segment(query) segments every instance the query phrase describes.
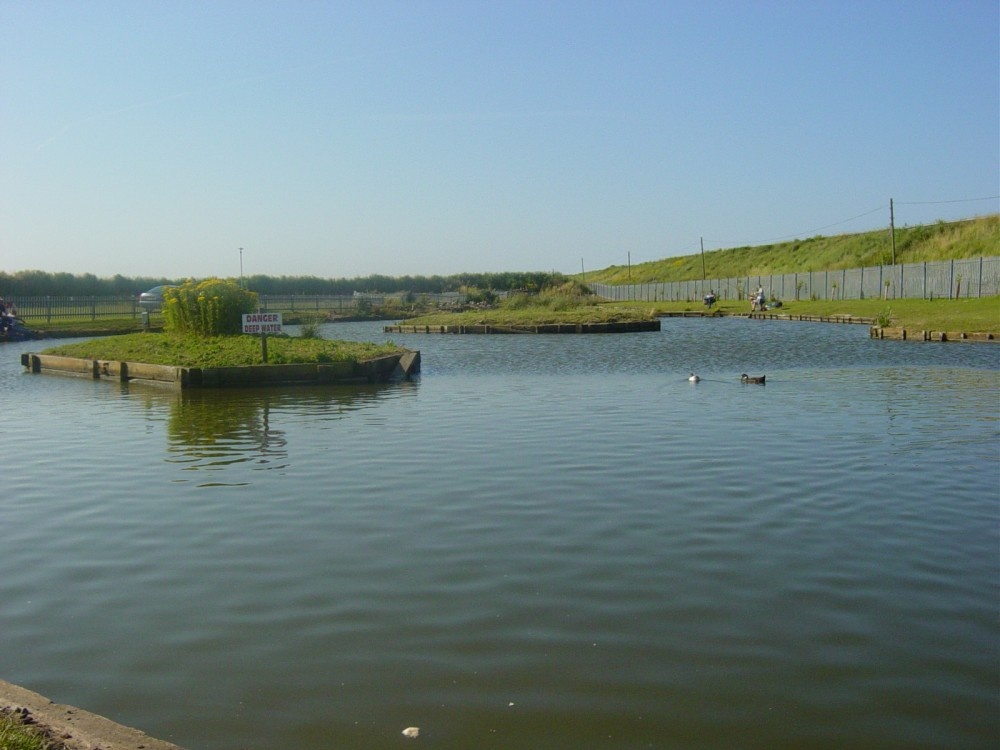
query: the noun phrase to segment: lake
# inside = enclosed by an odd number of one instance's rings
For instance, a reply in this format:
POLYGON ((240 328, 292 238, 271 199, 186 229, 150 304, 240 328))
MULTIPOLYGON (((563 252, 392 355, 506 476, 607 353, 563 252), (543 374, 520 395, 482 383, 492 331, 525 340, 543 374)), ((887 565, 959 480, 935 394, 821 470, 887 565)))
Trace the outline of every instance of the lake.
POLYGON ((383 335, 380 323, 324 325, 324 337, 393 341, 422 352, 422 374, 414 381, 380 386, 189 392, 22 372, 18 357, 47 343, 4 344, 0 352, 5 470, 0 578, 0 677, 195 750, 377 748, 408 746, 401 730, 419 725, 421 748, 995 748, 1000 731, 1000 346, 871 341, 864 326, 716 319, 664 319, 662 332, 615 335, 383 335), (742 372, 767 375, 767 386, 740 384, 742 372))

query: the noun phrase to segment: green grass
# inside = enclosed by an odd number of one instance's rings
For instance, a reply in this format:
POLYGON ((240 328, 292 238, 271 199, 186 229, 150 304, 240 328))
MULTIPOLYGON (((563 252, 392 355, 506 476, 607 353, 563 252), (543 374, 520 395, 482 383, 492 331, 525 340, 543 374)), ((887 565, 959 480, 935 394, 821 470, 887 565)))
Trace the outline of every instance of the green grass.
POLYGON ((622 306, 606 304, 583 304, 578 306, 556 309, 545 307, 532 307, 517 309, 501 308, 432 314, 406 320, 406 325, 483 325, 516 327, 542 325, 559 323, 566 324, 623 322, 653 319, 654 308, 651 304, 642 309, 632 306, 622 306))
MULTIPOLYGON (((143 331, 141 320, 132 317, 116 318, 94 318, 87 316, 81 317, 60 318, 45 322, 37 318, 28 318, 24 320, 25 326, 31 330, 44 335, 87 335, 95 331, 108 334, 128 333, 143 331)), ((154 315, 150 324, 156 327, 162 326, 162 318, 154 315)))
MULTIPOLYGON (((192 367, 214 367, 258 365, 262 363, 261 340, 255 336, 243 336, 201 337, 149 332, 97 338, 83 342, 58 346, 47 349, 42 353, 91 359, 126 361, 192 367)), ((381 344, 280 336, 267 338, 268 364, 323 363, 364 360, 400 352, 401 348, 391 343, 381 344)))
MULTIPOLYGON (((716 250, 704 253, 704 278, 711 279, 858 268, 890 264, 892 260, 892 241, 888 229, 863 233, 814 237, 767 245, 716 250)), ((899 264, 1000 255, 1000 214, 965 221, 897 228, 895 234, 895 262, 899 264)), ((703 279, 702 257, 700 253, 635 264, 630 267, 617 265, 601 270, 588 271, 585 276, 586 283, 631 284, 703 279)), ((583 279, 579 273, 572 278, 583 279)))
MULTIPOLYGON (((876 319, 887 317, 886 325, 917 330, 980 332, 1000 332, 1000 297, 977 298, 922 300, 917 299, 792 301, 768 312, 776 314, 827 316, 851 315, 855 317, 876 319)), ((651 304, 657 312, 707 311, 702 303, 666 302, 647 303, 633 302, 608 303, 609 306, 647 311, 651 304)), ((749 313, 749 302, 731 301, 718 302, 714 309, 726 314, 749 313)))
POLYGON ((0 750, 54 750, 65 746, 60 743, 55 743, 36 727, 24 724, 16 717, 4 711, 0 711, 0 750))

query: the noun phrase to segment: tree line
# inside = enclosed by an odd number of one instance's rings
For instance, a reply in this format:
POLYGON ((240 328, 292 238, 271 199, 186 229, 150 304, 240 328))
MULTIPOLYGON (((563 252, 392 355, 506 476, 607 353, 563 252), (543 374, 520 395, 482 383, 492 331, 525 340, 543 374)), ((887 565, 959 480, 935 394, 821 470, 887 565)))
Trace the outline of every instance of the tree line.
MULTIPOLYGON (((536 291, 566 282, 563 274, 544 272, 502 272, 498 273, 465 273, 446 276, 399 276, 371 275, 363 277, 334 279, 311 276, 280 276, 254 275, 243 278, 244 287, 261 295, 350 295, 355 292, 388 293, 410 292, 431 294, 476 289, 502 291, 523 290, 536 291)), ((10 273, 0 271, 0 297, 73 296, 102 296, 133 297, 155 286, 168 284, 178 285, 187 280, 162 277, 127 277, 117 274, 109 278, 98 277, 93 274, 76 274, 27 270, 10 273)))

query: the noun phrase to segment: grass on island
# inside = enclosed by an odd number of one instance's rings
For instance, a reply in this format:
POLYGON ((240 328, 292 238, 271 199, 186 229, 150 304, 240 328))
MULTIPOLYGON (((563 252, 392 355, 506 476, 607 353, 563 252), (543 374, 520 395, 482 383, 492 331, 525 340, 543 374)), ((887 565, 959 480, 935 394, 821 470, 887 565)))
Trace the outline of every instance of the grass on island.
POLYGON ((404 325, 457 326, 487 325, 502 327, 532 327, 538 325, 557 324, 588 324, 653 320, 655 316, 653 307, 648 305, 643 309, 606 304, 597 304, 557 310, 542 308, 508 310, 501 308, 437 313, 404 320, 404 325))
MULTIPOLYGON (((153 364, 208 368, 215 367, 262 365, 262 348, 260 337, 245 335, 208 337, 147 332, 106 337, 45 349, 44 354, 103 360, 139 362, 153 364)), ((282 336, 267 337, 268 364, 325 363, 365 360, 398 353, 403 349, 392 343, 381 344, 365 342, 334 341, 325 339, 282 336)))
POLYGON ((459 326, 486 325, 504 327, 529 327, 552 324, 596 324, 653 320, 655 316, 654 307, 614 306, 602 303, 600 299, 587 293, 579 283, 568 282, 563 285, 544 290, 537 294, 516 294, 509 296, 494 307, 453 312, 434 313, 408 319, 405 324, 436 326, 440 325, 459 326))

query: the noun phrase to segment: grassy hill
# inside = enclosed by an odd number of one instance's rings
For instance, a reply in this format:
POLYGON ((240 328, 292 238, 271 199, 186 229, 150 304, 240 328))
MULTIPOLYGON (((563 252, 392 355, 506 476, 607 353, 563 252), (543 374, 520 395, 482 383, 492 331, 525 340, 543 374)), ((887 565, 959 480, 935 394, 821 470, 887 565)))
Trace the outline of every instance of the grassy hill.
MULTIPOLYGON (((768 245, 717 250, 704 253, 705 278, 725 278, 890 265, 892 261, 892 242, 888 228, 864 233, 814 237, 768 245)), ((962 221, 900 228, 895 229, 895 263, 908 263, 1000 255, 1000 214, 962 221)), ((619 284, 678 281, 703 278, 702 255, 698 253, 632 265, 611 267, 586 273, 585 282, 619 284)), ((572 278, 581 279, 579 274, 572 278)))

